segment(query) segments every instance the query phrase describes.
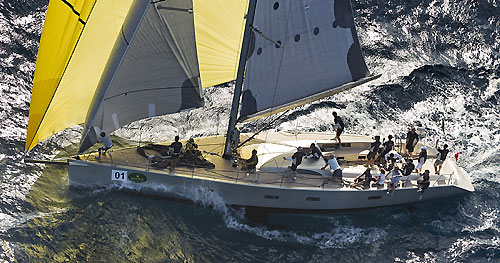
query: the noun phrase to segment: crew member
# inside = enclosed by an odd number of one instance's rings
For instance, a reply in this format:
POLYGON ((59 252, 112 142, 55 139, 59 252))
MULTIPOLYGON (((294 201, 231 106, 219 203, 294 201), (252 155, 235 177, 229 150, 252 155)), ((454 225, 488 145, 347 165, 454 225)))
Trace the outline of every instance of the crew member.
POLYGON ((320 169, 323 170, 329 165, 332 172, 332 177, 334 180, 337 179, 341 179, 342 177, 342 171, 340 167, 340 166, 335 158, 334 154, 330 155, 330 158, 324 166, 320 169))
POLYGON ((299 146, 298 148, 297 146, 297 152, 294 153, 291 158, 289 158, 283 157, 284 160, 287 160, 292 161, 292 165, 290 167, 292 170, 294 174, 293 179, 293 181, 296 181, 296 171, 297 167, 301 164, 302 160, 302 159, 305 155, 304 151, 303 153, 303 148, 299 146))
POLYGON ((103 146, 98 149, 99 155, 96 159, 100 160, 101 156, 101 151, 103 155, 106 156, 106 153, 113 145, 112 141, 108 135, 103 131, 100 133, 100 137, 98 141, 103 143, 103 146))
POLYGON ((375 139, 375 142, 371 143, 371 144, 368 155, 367 156, 367 166, 369 167, 373 166, 375 161, 376 155, 378 153, 380 145, 381 145, 380 138, 381 137, 377 135, 374 139, 375 139))
POLYGON ((422 167, 424 164, 427 158, 427 148, 426 146, 422 146, 418 158, 418 163, 416 167, 417 172, 421 172, 422 167))
POLYGON ((182 152, 182 144, 183 143, 179 142, 179 137, 177 134, 175 137, 175 140, 169 147, 171 151, 171 167, 172 169, 175 168, 180 161, 180 156, 182 152))
POLYGON ((447 156, 449 152, 447 144, 444 144, 443 149, 437 149, 438 153, 438 155, 435 162, 434 161, 435 174, 439 175, 442 167, 442 165, 446 159, 447 156))
POLYGON ((343 121, 342 120, 337 114, 336 112, 332 112, 332 114, 334 118, 334 122, 335 126, 334 126, 336 130, 336 135, 335 140, 339 141, 338 142, 338 145, 341 146, 341 141, 340 136, 344 130, 345 126, 343 121))
POLYGON ((406 148, 408 151, 410 159, 412 157, 415 145, 418 143, 419 138, 417 133, 416 132, 414 127, 412 127, 410 131, 407 133, 406 138, 406 148))
POLYGON ((310 151, 311 151, 309 155, 307 155, 307 158, 312 159, 319 159, 324 156, 323 155, 320 149, 313 143, 311 143, 310 147, 310 151))
POLYGON ((241 169, 246 169, 250 171, 255 171, 257 163, 258 163, 257 150, 253 148, 251 157, 248 159, 240 159, 241 169))

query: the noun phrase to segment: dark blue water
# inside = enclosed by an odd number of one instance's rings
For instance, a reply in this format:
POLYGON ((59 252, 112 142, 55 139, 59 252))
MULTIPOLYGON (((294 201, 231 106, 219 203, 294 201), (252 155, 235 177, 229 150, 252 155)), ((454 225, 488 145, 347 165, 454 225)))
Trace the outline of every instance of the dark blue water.
MULTIPOLYGON (((418 125, 428 141, 439 139, 450 144, 454 152, 462 152, 458 163, 471 175, 476 193, 413 205, 329 214, 271 214, 248 218, 243 210, 228 209, 215 194, 198 191, 191 198, 197 205, 112 189, 86 190, 69 188, 65 167, 26 165, 22 161, 31 87, 37 49, 47 1, 0 0, 0 191, 0 262, 334 262, 500 262, 500 77, 500 2, 496 0, 462 1, 357 1, 353 3, 358 31, 366 58, 372 72, 381 73, 382 77, 372 83, 295 110, 277 121, 273 130, 292 131, 332 131, 330 113, 334 108, 345 120, 348 133, 372 135, 403 135, 411 125, 418 125)), ((114 134, 131 140, 144 139, 150 140, 171 139, 177 132, 187 137, 222 133, 227 122, 231 87, 207 89, 205 109, 157 118, 130 125, 114 134)), ((65 154, 79 138, 79 127, 75 127, 52 138, 34 149, 31 157, 46 158, 65 154)), ((244 130, 251 131, 263 125, 264 121, 246 124, 244 130)))

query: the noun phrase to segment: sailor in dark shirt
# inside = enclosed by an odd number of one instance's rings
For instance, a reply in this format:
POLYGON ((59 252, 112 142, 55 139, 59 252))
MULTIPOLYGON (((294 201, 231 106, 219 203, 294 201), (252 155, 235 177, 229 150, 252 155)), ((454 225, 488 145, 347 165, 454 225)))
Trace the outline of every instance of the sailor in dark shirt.
POLYGON ((418 141, 419 140, 418 135, 415 131, 415 128, 411 128, 411 130, 407 133, 406 138, 406 148, 408 151, 410 158, 411 158, 414 151, 414 148, 418 141))
POLYGON ((179 136, 175 136, 175 142, 174 142, 168 147, 172 149, 172 155, 175 156, 180 156, 180 155, 182 152, 182 144, 183 143, 179 142, 179 136))
POLYGON ((438 155, 435 162, 434 163, 435 173, 439 175, 442 167, 442 165, 446 159, 447 156, 449 152, 447 143, 443 147, 443 149, 437 149, 438 153, 438 155))
POLYGON ((258 162, 257 152, 254 148, 252 151, 252 156, 248 159, 247 159, 246 163, 247 161, 247 167, 250 169, 255 169, 256 166, 258 162))
POLYGON ((413 161, 412 159, 409 159, 405 165, 403 169, 403 176, 408 176, 412 173, 415 168, 415 164, 414 166, 413 161))
POLYGON ((373 166, 375 161, 376 154, 378 153, 380 145, 381 145, 380 138, 380 136, 375 136, 375 142, 371 143, 371 144, 368 155, 367 156, 367 166, 373 166))
POLYGON ((297 152, 294 153, 291 158, 289 158, 283 157, 284 160, 287 160, 292 161, 292 165, 290 167, 294 173, 294 175, 293 179, 295 182, 296 178, 296 171, 297 167, 301 164, 302 160, 302 159, 305 155, 304 151, 303 153, 303 148, 299 146, 297 149, 297 152))
POLYGON ((171 155, 172 155, 170 163, 171 168, 174 169, 180 161, 180 156, 182 152, 182 144, 183 143, 179 142, 179 136, 175 136, 175 140, 169 147, 169 148, 171 151, 171 155))
POLYGON ((386 155, 388 153, 393 149, 394 145, 394 141, 392 141, 393 136, 391 135, 388 136, 388 141, 384 142, 383 145, 380 156, 378 157, 383 159, 386 155))
POLYGON ((362 174, 355 177, 353 184, 351 184, 351 187, 354 188, 359 186, 363 186, 365 188, 369 188, 372 180, 371 168, 367 168, 362 174))
POLYGON ((417 191, 417 192, 422 193, 429 187, 430 183, 430 178, 429 174, 430 172, 429 170, 425 170, 423 174, 421 174, 422 178, 422 180, 418 180, 417 183, 417 184, 419 188, 417 191))
POLYGON ((256 169, 256 165, 258 164, 257 150, 253 148, 252 153, 252 154, 250 158, 245 160, 245 159, 242 160, 241 165, 242 166, 241 169, 244 170, 246 169, 250 171, 254 171, 256 169))
POLYGON ((341 141, 340 136, 344 130, 345 126, 343 121, 342 120, 337 114, 336 112, 332 112, 332 114, 334 117, 334 122, 336 130, 336 135, 335 140, 337 140, 339 144, 340 145, 341 145, 341 141))
POLYGON ((324 156, 323 155, 320 149, 313 143, 311 143, 310 148, 310 153, 307 157, 307 158, 314 159, 319 159, 324 156))
POLYGON ((403 176, 407 176, 407 178, 403 184, 404 185, 406 185, 407 181, 408 183, 410 179, 409 177, 414 170, 415 168, 415 164, 414 166, 413 161, 412 159, 408 159, 406 164, 404 165, 403 170, 403 176))

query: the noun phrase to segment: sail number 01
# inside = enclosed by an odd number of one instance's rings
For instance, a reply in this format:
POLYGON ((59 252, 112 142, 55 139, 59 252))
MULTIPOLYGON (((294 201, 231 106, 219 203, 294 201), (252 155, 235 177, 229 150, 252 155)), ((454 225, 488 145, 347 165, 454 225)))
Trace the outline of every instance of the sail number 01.
POLYGON ((127 181, 127 171, 119 170, 112 170, 111 177, 112 180, 117 181, 127 181))

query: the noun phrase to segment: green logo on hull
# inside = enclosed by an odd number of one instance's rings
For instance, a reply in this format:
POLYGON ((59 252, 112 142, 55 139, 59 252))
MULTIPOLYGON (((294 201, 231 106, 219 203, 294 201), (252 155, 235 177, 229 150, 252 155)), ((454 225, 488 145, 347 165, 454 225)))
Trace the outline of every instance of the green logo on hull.
POLYGON ((133 173, 128 175, 128 180, 132 181, 136 183, 142 183, 147 181, 147 177, 145 175, 138 173, 133 173))

